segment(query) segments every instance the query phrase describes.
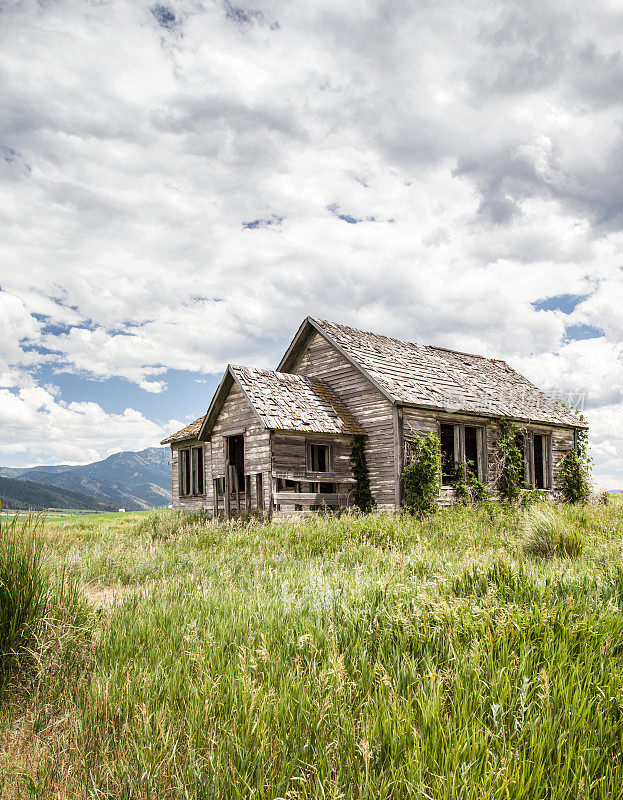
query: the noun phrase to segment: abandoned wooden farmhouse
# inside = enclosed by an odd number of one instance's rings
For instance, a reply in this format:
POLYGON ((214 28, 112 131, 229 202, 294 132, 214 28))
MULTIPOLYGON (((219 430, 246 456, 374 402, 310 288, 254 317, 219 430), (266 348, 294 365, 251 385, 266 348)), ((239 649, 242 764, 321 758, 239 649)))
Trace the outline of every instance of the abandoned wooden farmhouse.
MULTIPOLYGON (((440 438, 442 485, 454 463, 471 463, 480 481, 492 485, 496 476, 496 420, 504 417, 522 426, 525 486, 556 491, 562 459, 576 444, 578 431, 585 427, 579 415, 547 396, 503 361, 402 341, 310 317, 306 318, 275 371, 229 365, 205 415, 161 442, 171 445, 173 507, 194 510, 203 508, 216 515, 254 509, 270 514, 308 513, 326 506, 349 506, 354 482, 350 459, 354 437, 362 436, 374 500, 379 511, 398 511, 403 501, 402 475, 409 441, 414 432, 434 433, 440 438)), ((442 494, 451 494, 451 489, 442 486, 442 494)))

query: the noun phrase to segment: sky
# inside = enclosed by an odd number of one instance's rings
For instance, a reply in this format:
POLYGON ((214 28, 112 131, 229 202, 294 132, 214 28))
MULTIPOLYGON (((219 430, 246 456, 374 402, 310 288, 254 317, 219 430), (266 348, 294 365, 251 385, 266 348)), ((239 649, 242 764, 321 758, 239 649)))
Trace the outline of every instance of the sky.
POLYGON ((590 426, 597 487, 623 488, 623 7, 620 2, 399 0, 234 1, 220 0, 0 0, 0 465, 85 463, 117 451, 146 448, 205 412, 227 362, 274 368, 307 314, 401 338, 505 359, 542 389, 582 407, 590 426))

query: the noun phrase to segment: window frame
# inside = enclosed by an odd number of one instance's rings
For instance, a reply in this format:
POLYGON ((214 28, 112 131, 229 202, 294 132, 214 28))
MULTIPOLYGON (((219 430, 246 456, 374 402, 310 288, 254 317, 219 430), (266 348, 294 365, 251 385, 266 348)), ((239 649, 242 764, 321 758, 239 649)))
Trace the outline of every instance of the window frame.
POLYGON ((476 429, 477 460, 475 465, 476 469, 476 478, 483 483, 488 483, 487 466, 487 423, 452 419, 437 418, 437 434, 440 444, 440 485, 444 488, 452 488, 450 484, 444 483, 442 465, 441 442, 441 425, 454 427, 454 455, 456 464, 466 465, 465 428, 472 428, 476 429))
POLYGON ((537 489, 544 491, 552 490, 553 482, 552 457, 552 436, 551 431, 547 431, 536 429, 528 428, 523 431, 524 441, 524 489, 537 489), (536 471, 534 447, 534 436, 541 436, 543 440, 542 450, 543 468, 543 487, 536 487, 536 471))
POLYGON ((315 476, 319 476, 332 474, 333 470, 333 447, 331 442, 306 440, 306 463, 307 473, 315 476), (325 447, 327 450, 327 469, 323 471, 315 470, 313 468, 313 458, 312 453, 314 447, 325 447))
POLYGON ((178 492, 180 498, 206 497, 205 484, 205 451, 203 445, 192 445, 187 447, 179 448, 178 453, 178 492))

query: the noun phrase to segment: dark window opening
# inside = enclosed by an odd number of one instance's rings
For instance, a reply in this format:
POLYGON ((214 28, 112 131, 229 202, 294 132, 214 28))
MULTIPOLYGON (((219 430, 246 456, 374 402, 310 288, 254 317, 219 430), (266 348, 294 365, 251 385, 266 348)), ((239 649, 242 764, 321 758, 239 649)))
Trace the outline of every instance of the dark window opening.
POLYGON ((235 494, 244 490, 245 485, 244 476, 244 435, 235 435, 227 438, 227 457, 229 473, 230 493, 235 494))
POLYGON ((300 483, 295 480, 289 479, 277 478, 277 491, 284 491, 297 492, 301 491, 300 483))
POLYGON ((477 478, 479 477, 479 465, 478 442, 478 428, 471 426, 465 426, 465 460, 468 467, 477 478))
POLYGON ((325 473, 330 471, 330 446, 322 444, 309 444, 309 471, 314 472, 325 473))
POLYGON ((534 481, 536 489, 542 489, 546 488, 545 481, 545 470, 544 459, 545 453, 544 440, 544 436, 536 434, 534 434, 533 441, 534 465, 534 481))
POLYGON ((442 482, 451 479, 454 473, 454 467, 456 459, 455 446, 455 426, 448 424, 440 424, 441 467, 442 471, 442 482))
POLYGON ((224 476, 215 479, 215 485, 217 494, 224 494, 225 492, 225 478, 224 476))
POLYGON ((179 451, 179 473, 180 483, 179 490, 180 496, 200 496, 204 494, 204 476, 203 447, 194 447, 192 448, 186 448, 179 451))
POLYGON ((321 482, 319 485, 319 493, 327 493, 331 494, 335 493, 336 488, 335 483, 321 482))

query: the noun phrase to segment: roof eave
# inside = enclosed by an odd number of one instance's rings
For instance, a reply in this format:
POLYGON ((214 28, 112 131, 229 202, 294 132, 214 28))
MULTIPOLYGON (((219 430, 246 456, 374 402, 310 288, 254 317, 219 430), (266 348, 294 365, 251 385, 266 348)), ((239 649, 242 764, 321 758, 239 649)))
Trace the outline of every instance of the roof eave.
POLYGON ((477 412, 473 411, 459 409, 451 411, 444 407, 398 400, 396 402, 399 407, 413 408, 435 412, 439 412, 452 415, 464 415, 489 419, 506 418, 514 422, 526 423, 536 425, 543 425, 561 428, 568 428, 589 429, 588 425, 580 421, 567 423, 548 420, 538 420, 530 418, 518 417, 496 413, 477 412))

